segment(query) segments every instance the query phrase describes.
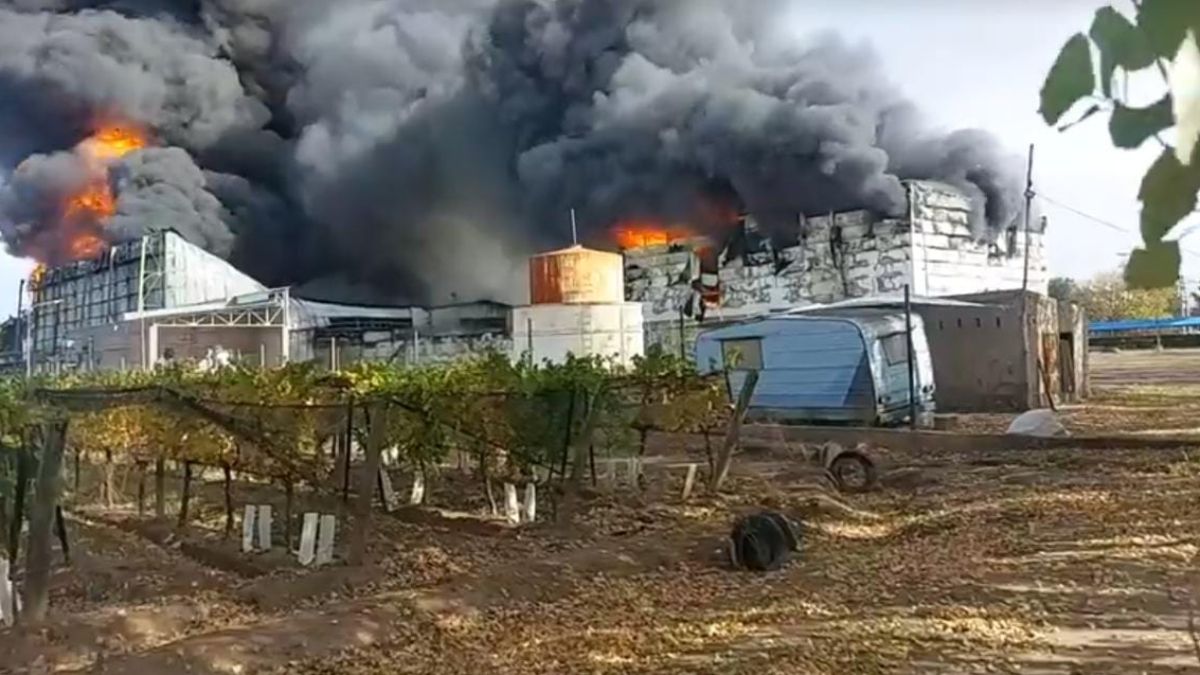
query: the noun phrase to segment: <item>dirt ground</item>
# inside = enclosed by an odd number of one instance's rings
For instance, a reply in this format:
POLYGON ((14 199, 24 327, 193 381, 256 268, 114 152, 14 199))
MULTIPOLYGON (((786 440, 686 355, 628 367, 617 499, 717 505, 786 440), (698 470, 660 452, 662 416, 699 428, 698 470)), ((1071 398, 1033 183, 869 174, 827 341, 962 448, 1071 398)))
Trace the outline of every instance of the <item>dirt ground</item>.
MULTIPOLYGON (((1194 437, 1200 442, 1200 349, 1150 351, 1090 352, 1089 363, 1092 394, 1085 404, 1060 406, 1060 421, 1075 435, 1114 435, 1194 437)), ((950 427, 956 431, 986 433, 1003 433, 1014 418, 1015 414, 971 414, 953 416, 950 427)))
MULTIPOLYGON (((901 454, 875 449, 888 468, 882 489, 861 496, 830 493, 789 447, 739 456, 727 494, 680 500, 682 455, 648 463, 646 486, 591 493, 572 524, 513 528, 477 515, 484 500, 476 481, 449 468, 431 488, 430 505, 380 517, 368 567, 305 571, 283 554, 246 557, 223 535, 221 484, 209 483, 198 496, 196 522, 186 534, 119 509, 73 508, 73 564, 55 572, 51 621, 42 628, 0 632, 0 672, 372 674, 409 673, 1200 673, 1200 651, 1188 629, 1200 540, 1200 457, 1194 448, 1088 452, 1068 450, 901 454), (719 549, 734 517, 763 506, 780 510, 805 523, 802 550, 784 570, 768 574, 731 571, 719 549)), ((1151 382, 1103 389, 1101 405, 1137 410, 1200 405, 1200 391, 1151 382)), ((271 486, 238 484, 237 502, 280 501, 271 486)), ((336 500, 301 494, 297 507, 337 510, 336 500)))

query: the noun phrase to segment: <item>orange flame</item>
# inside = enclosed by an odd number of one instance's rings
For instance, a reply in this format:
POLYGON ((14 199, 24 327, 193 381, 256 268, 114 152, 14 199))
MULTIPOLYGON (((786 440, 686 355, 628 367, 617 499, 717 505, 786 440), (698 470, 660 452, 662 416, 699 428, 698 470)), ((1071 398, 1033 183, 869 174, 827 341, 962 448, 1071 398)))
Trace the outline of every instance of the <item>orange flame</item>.
POLYGON ((127 125, 110 124, 102 126, 91 136, 80 142, 73 151, 85 164, 90 177, 78 190, 67 196, 62 205, 59 220, 53 234, 55 258, 67 257, 72 260, 94 258, 106 249, 105 224, 117 212, 116 199, 109 184, 109 169, 114 162, 148 145, 148 139, 143 132, 127 125))
POLYGON ((638 219, 621 221, 612 229, 613 236, 620 249, 626 250, 659 245, 666 245, 678 240, 695 236, 690 228, 677 225, 670 225, 661 221, 638 219))
POLYGON ((96 162, 107 164, 122 158, 131 153, 147 146, 147 140, 144 134, 138 130, 128 126, 113 125, 100 128, 96 133, 79 144, 77 150, 86 158, 96 162))
POLYGON ((39 288, 44 277, 47 271, 46 265, 39 263, 35 265, 35 266, 30 275, 29 282, 31 289, 35 289, 39 288))

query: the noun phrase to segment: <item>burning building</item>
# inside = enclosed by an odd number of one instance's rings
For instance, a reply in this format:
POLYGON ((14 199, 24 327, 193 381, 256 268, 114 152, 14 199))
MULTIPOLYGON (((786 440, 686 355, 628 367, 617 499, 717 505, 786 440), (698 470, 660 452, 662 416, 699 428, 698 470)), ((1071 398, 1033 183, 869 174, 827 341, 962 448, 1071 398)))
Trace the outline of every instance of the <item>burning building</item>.
POLYGON ((216 350, 242 362, 274 366, 293 361, 316 361, 335 367, 361 360, 424 363, 448 360, 489 349, 507 353, 511 348, 510 307, 498 303, 480 302, 437 307, 364 306, 315 301, 293 296, 291 288, 268 288, 217 257, 193 245, 173 231, 163 231, 111 247, 95 257, 37 271, 29 283, 31 303, 24 314, 26 339, 23 367, 37 371, 137 369, 172 361, 200 361, 216 350))
POLYGON ((904 216, 892 217, 867 209, 794 217, 794 227, 768 232, 750 215, 714 234, 696 235, 684 228, 646 225, 635 231, 621 229, 617 235, 625 244, 625 273, 628 299, 646 304, 646 342, 688 353, 699 329, 755 315, 861 297, 901 293, 907 285, 914 296, 949 296, 1021 289, 1024 285, 1028 250, 1028 289, 1045 294, 1048 282, 1041 221, 1026 235, 1016 220, 993 238, 980 238, 970 221, 976 206, 964 191, 943 183, 917 180, 906 184, 910 204, 904 216))

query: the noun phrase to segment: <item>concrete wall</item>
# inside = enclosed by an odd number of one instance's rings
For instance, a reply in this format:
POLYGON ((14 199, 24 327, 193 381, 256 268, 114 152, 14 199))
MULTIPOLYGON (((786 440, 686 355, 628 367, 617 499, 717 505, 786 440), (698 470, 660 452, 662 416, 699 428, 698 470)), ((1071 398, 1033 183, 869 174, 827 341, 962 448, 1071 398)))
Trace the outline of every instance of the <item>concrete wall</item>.
POLYGON ((536 364, 547 360, 560 364, 570 355, 584 357, 597 356, 630 366, 634 357, 645 354, 645 335, 642 304, 634 303, 615 304, 567 305, 552 305, 544 304, 515 308, 513 312, 513 343, 511 355, 514 361, 531 356, 536 364))
POLYGON ((1020 307, 1000 306, 967 307, 930 305, 914 307, 915 311, 923 317, 933 362, 936 391, 935 398, 939 412, 960 412, 1028 409, 1029 386, 1027 369, 1022 367, 1024 349, 1021 337, 1020 307))
MULTIPOLYGON (((513 344, 510 336, 502 332, 474 334, 446 334, 438 335, 414 334, 395 335, 386 332, 374 333, 367 332, 358 343, 342 340, 337 342, 337 360, 342 367, 358 362, 389 362, 410 365, 426 365, 449 362, 493 351, 508 355, 513 344)), ((292 334, 293 360, 312 361, 327 366, 332 363, 331 350, 335 344, 328 340, 314 341, 312 331, 297 331, 292 334)))

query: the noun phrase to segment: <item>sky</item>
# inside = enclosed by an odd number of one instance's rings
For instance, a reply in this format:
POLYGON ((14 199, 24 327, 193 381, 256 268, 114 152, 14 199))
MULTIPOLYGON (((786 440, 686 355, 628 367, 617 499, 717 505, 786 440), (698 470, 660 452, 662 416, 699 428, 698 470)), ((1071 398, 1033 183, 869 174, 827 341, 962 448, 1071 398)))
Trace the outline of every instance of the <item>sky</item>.
MULTIPOLYGON (((1110 4, 1132 17, 1132 3, 1095 0, 906 0, 841 0, 837 2, 812 2, 793 17, 798 31, 834 30, 849 38, 871 42, 895 84, 920 105, 931 121, 947 128, 975 127, 992 131, 1014 154, 1025 155, 1034 144, 1034 181, 1044 214, 1049 218, 1046 246, 1051 275, 1083 279, 1120 268, 1129 252, 1140 245, 1138 192, 1142 176, 1162 149, 1149 143, 1135 152, 1112 147, 1105 116, 1099 115, 1062 133, 1046 125, 1038 113, 1040 87, 1063 44, 1074 32, 1087 31, 1097 8, 1110 4), (1059 205, 1066 206, 1108 223, 1100 224, 1059 205)), ((1184 277, 1200 274, 1200 256, 1185 249, 1200 252, 1200 237, 1183 237, 1184 277)), ((1157 78, 1134 88, 1133 95, 1147 98, 1134 103, 1146 104, 1161 96, 1165 86, 1157 78)), ((1176 231, 1184 231, 1193 223, 1186 221, 1176 231)))
MULTIPOLYGON (((875 49, 894 83, 919 104, 932 122, 947 129, 976 127, 991 131, 1016 155, 1024 155, 1031 143, 1035 145, 1034 185, 1050 223, 1046 243, 1050 274, 1082 279, 1119 268, 1130 251, 1139 245, 1137 193, 1142 176, 1160 150, 1148 145, 1134 152, 1113 148, 1102 115, 1062 133, 1045 125, 1037 112, 1041 85, 1062 44, 1076 31, 1086 31, 1097 8, 1109 3, 1099 0, 855 0, 814 0, 797 8, 789 23, 794 24, 798 39, 808 33, 833 30, 852 40, 868 41, 875 49), (1107 225, 1075 213, 1071 209, 1104 221, 1107 225)), ((19 282, 32 270, 33 263, 0 254, 0 317, 16 312, 19 282)), ((1183 237, 1184 276, 1200 276, 1200 253, 1200 237, 1183 237)), ((1129 2, 1116 2, 1116 8, 1131 14, 1129 2)), ((1150 82, 1149 91, 1161 95, 1162 85, 1150 82)))

